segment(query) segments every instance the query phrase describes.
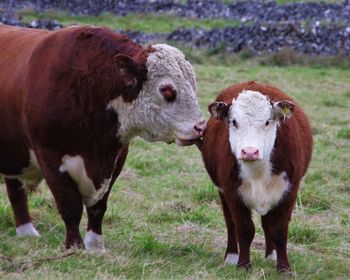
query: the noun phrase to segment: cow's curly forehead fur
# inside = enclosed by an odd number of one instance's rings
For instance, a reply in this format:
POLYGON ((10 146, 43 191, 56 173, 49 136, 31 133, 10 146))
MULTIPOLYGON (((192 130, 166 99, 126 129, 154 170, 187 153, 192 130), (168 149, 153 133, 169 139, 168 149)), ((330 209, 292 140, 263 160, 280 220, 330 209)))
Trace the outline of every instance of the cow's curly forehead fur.
POLYGON ((177 78, 181 79, 186 78, 190 83, 194 91, 196 91, 196 81, 193 68, 191 64, 186 60, 184 54, 178 49, 168 45, 164 44, 158 44, 151 46, 156 50, 147 57, 146 67, 148 72, 148 79, 159 77, 159 75, 170 75, 177 78))

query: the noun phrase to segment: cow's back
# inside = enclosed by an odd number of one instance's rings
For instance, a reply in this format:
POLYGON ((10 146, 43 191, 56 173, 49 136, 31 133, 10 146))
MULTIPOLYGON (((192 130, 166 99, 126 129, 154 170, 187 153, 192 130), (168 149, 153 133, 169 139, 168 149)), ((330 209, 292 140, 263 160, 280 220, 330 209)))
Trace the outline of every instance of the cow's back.
MULTIPOLYGON (((246 83, 236 84, 231 86, 223 90, 218 96, 216 100, 231 104, 233 98, 235 98, 244 90, 258 91, 267 96, 271 101, 290 100, 295 104, 295 111, 292 118, 284 122, 282 122, 277 130, 277 134, 271 160, 274 173, 279 174, 284 171, 286 171, 290 179, 295 181, 294 183, 298 184, 300 180, 305 173, 311 159, 312 149, 312 131, 306 115, 298 104, 290 97, 278 89, 270 85, 264 84, 259 84, 251 81, 246 83)), ((220 185, 220 180, 228 180, 225 178, 231 178, 236 181, 240 180, 238 174, 239 171, 237 162, 230 149, 228 127, 225 121, 216 120, 212 116, 208 122, 208 126, 203 139, 202 154, 208 172, 215 184, 220 185)))
POLYGON ((0 93, 2 97, 7 94, 13 94, 14 88, 19 88, 22 84, 23 78, 27 69, 29 61, 34 50, 38 44, 48 33, 48 31, 30 29, 26 29, 7 26, 0 26, 0 85, 1 91, 0 93), (7 92, 11 90, 11 93, 7 92))

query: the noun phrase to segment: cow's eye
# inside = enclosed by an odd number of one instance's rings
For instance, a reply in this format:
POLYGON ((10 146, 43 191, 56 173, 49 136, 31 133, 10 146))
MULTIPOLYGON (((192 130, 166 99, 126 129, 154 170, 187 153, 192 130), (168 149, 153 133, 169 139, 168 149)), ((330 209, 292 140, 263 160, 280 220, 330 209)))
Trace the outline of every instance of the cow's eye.
POLYGON ((177 92, 171 84, 166 84, 168 85, 163 85, 159 90, 160 92, 163 96, 165 100, 165 101, 169 102, 173 102, 176 98, 177 94, 177 92))
POLYGON ((236 120, 234 118, 232 121, 232 125, 236 128, 238 128, 238 125, 236 120))
POLYGON ((270 123, 270 121, 268 120, 265 122, 265 126, 268 127, 270 123))

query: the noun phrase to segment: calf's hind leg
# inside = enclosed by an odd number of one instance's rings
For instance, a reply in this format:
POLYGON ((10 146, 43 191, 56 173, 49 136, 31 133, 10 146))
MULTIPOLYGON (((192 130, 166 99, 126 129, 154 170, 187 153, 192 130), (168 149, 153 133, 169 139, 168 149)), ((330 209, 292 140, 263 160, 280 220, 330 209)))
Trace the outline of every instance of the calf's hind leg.
POLYGON ((22 182, 17 179, 13 179, 5 178, 5 181, 7 189, 8 196, 12 207, 15 219, 16 225, 16 236, 39 236, 38 232, 33 225, 29 213, 27 199, 27 191, 22 182))

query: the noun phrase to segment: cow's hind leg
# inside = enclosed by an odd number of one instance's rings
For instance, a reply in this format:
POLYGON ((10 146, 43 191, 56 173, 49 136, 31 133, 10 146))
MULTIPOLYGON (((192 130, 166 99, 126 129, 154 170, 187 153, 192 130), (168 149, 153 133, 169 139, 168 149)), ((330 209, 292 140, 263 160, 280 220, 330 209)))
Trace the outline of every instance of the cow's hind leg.
POLYGON ((236 236, 236 232, 235 225, 227 204, 223 194, 219 191, 219 195, 222 203, 222 207, 226 225, 227 229, 227 248, 225 254, 225 264, 233 265, 237 265, 239 256, 238 253, 237 241, 236 236))
POLYGON ((29 213, 27 199, 27 191, 22 182, 17 179, 13 179, 5 178, 5 181, 7 189, 8 196, 12 207, 15 219, 16 225, 16 235, 21 237, 22 236, 39 236, 39 234, 32 223, 29 213))
POLYGON ((89 251, 94 252, 103 252, 105 251, 103 238, 102 233, 102 224, 104 215, 107 208, 107 200, 112 186, 114 182, 119 175, 124 165, 127 156, 128 150, 128 146, 124 146, 124 147, 119 153, 117 159, 115 163, 115 169, 111 179, 111 184, 107 192, 101 200, 91 207, 87 207, 88 221, 87 233, 84 239, 85 248, 89 251))

